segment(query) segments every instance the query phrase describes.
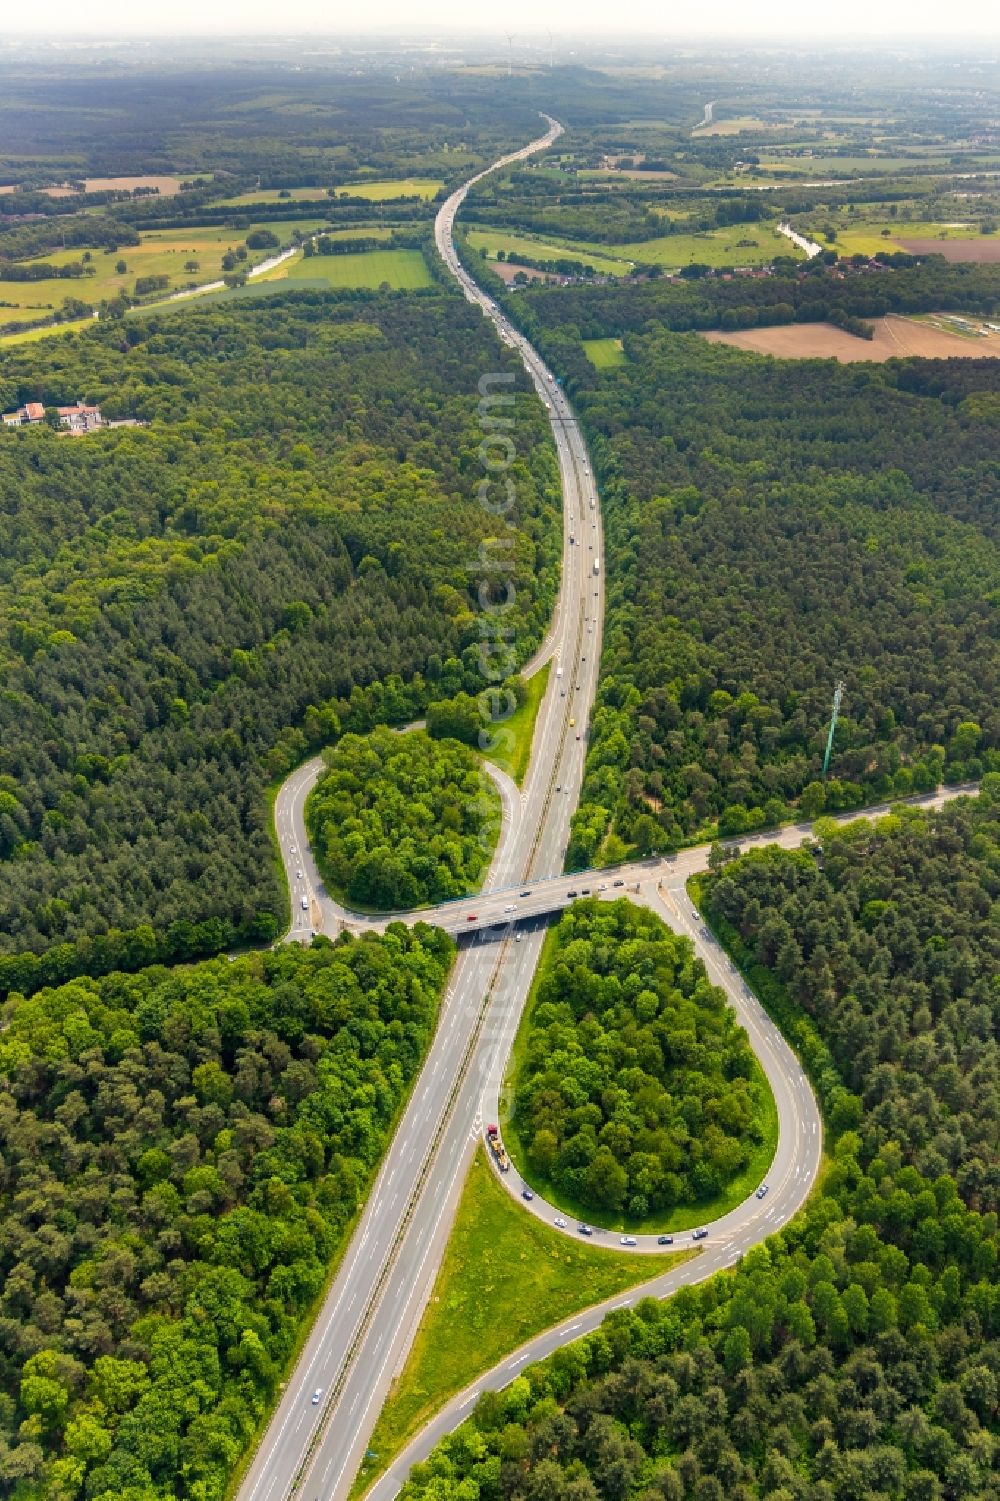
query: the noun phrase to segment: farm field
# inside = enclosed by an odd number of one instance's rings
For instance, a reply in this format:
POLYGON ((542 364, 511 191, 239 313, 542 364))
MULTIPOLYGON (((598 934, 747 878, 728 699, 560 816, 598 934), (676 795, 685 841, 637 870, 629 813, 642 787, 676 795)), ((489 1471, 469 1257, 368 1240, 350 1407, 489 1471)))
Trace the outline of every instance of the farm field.
POLYGON ((408 178, 395 180, 383 180, 350 184, 299 186, 284 190, 276 188, 254 190, 222 200, 228 208, 280 202, 313 201, 327 196, 329 192, 338 196, 345 194, 378 202, 404 197, 418 196, 424 199, 431 199, 443 185, 443 180, 427 178, 408 178))
MULTIPOLYGON (((222 259, 228 249, 238 247, 254 228, 237 230, 225 227, 198 227, 180 230, 150 231, 142 235, 142 244, 112 252, 95 250, 91 252, 95 275, 69 279, 53 278, 30 282, 0 282, 0 298, 27 310, 25 317, 42 317, 47 309, 57 309, 67 297, 79 298, 97 305, 101 300, 114 298, 121 290, 132 294, 137 278, 165 274, 169 279, 168 292, 188 285, 215 280, 222 276, 222 259), (186 271, 185 262, 198 261, 197 271, 186 271), (122 260, 128 269, 122 274, 114 268, 122 260)), ((323 227, 315 218, 307 221, 299 220, 278 221, 268 226, 284 243, 296 228, 309 233, 323 227)), ((50 253, 42 259, 53 265, 65 265, 80 260, 82 251, 75 249, 50 253)), ((274 251, 251 252, 245 267, 260 263, 274 251)), ((0 309, 0 323, 16 320, 16 309, 0 309)))
POLYGON ((443 179, 418 178, 414 177, 394 180, 380 180, 349 184, 338 184, 334 190, 338 196, 347 195, 375 201, 388 201, 396 198, 417 196, 426 200, 432 199, 444 185, 443 179))
MULTIPOLYGON (((156 188, 161 196, 173 196, 181 191, 181 178, 174 176, 141 175, 136 176, 102 177, 90 177, 82 179, 86 193, 110 191, 132 191, 138 188, 156 188)), ((54 198, 70 197, 77 191, 75 187, 67 185, 57 185, 40 190, 48 196, 54 198)), ((5 188, 0 191, 12 191, 5 188)))
POLYGON ((432 285, 429 269, 420 251, 415 249, 399 249, 351 253, 341 255, 304 257, 289 261, 278 270, 286 271, 286 279, 276 275, 274 280, 323 282, 335 289, 378 289, 385 282, 393 290, 418 290, 432 285))
POLYGON ((727 119, 714 120, 706 126, 696 127, 691 134, 698 137, 726 136, 748 131, 763 131, 786 128, 782 125, 770 124, 757 117, 746 116, 727 119))
POLYGON ((737 225, 705 232, 670 235, 647 241, 613 247, 617 254, 639 263, 656 264, 666 269, 679 268, 696 263, 717 267, 727 265, 758 265, 767 263, 777 255, 802 257, 802 252, 767 223, 737 225), (757 242, 740 245, 741 241, 757 242))
POLYGON ((59 324, 53 324, 38 328, 32 328, 0 335, 0 348, 22 343, 35 342, 44 338, 79 330, 91 326, 94 321, 90 318, 69 320, 59 324))
POLYGON ((977 336, 950 331, 938 323, 891 315, 873 321, 874 337, 872 342, 857 338, 828 323, 798 324, 734 331, 713 330, 702 335, 708 342, 732 345, 751 352, 787 359, 832 358, 844 363, 863 361, 882 362, 889 359, 916 356, 926 358, 969 358, 1000 357, 1000 333, 977 336))
POLYGON ((609 257, 606 247, 603 253, 585 244, 573 244, 541 239, 497 229, 481 228, 468 231, 468 243, 473 250, 486 250, 488 259, 495 262, 497 250, 524 255, 539 260, 573 259, 592 266, 598 274, 621 276, 626 274, 630 268, 624 257, 609 257))
POLYGON ((956 238, 943 241, 914 238, 908 236, 899 240, 904 249, 915 254, 939 254, 952 263, 966 262, 991 265, 1000 263, 1000 240, 995 237, 956 238))
POLYGON ((912 171, 938 164, 927 154, 912 157, 859 155, 850 156, 828 155, 816 155, 809 157, 786 157, 775 151, 761 153, 760 166, 767 171, 785 174, 811 176, 817 173, 834 176, 878 175, 887 173, 912 171))
POLYGON ((591 363, 599 370, 618 367, 624 364, 626 358, 620 338, 607 337, 583 341, 584 350, 591 363))
MULTIPOLYGON (((930 221, 905 221, 885 219, 837 226, 837 237, 831 246, 841 255, 861 254, 874 255, 880 251, 908 249, 920 244, 923 253, 947 253, 944 247, 949 242, 960 241, 965 247, 992 243, 992 237, 981 237, 977 223, 959 224, 947 224, 930 221)), ((967 252, 958 258, 975 259, 967 252)), ((825 243, 825 239, 817 232, 814 237, 825 243)))

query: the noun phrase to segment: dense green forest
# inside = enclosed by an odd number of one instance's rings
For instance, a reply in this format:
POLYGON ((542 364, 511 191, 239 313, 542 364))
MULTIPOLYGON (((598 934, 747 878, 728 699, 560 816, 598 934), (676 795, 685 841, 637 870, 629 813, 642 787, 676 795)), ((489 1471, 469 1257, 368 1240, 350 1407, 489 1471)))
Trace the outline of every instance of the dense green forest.
MULTIPOLYGON (((1000 764, 1000 516, 996 501, 1000 377, 995 360, 906 361, 856 366, 762 358, 665 329, 653 316, 655 288, 525 293, 525 317, 573 392, 589 434, 604 498, 609 594, 603 665, 581 807, 575 818, 569 861, 578 866, 622 854, 625 842, 643 851, 677 844, 714 828, 732 834, 786 818, 797 809, 810 816, 977 775, 1000 764), (616 333, 612 319, 635 299, 649 316, 640 330, 624 333, 625 365, 598 373, 583 354, 579 336, 616 333), (827 782, 820 775, 834 685, 842 677, 847 687, 827 782)), ((686 290, 670 286, 665 304, 686 290)))
POLYGON ((416 1468, 402 1495, 408 1501, 749 1501, 765 1495, 779 1501, 955 1501, 996 1496, 1000 1300, 995 1168, 997 904, 1000 887, 1000 779, 991 776, 978 803, 955 804, 932 818, 910 815, 824 836, 822 865, 811 854, 750 856, 718 873, 709 902, 740 958, 772 960, 782 924, 780 959, 752 976, 806 1061, 825 1108, 831 1162, 805 1211, 729 1272, 660 1304, 651 1300, 609 1316, 600 1330, 527 1370, 502 1392, 481 1397, 474 1418, 416 1468))
POLYGON ((717 1196, 749 1164, 755 1144, 762 1144, 769 1092, 746 1036, 720 990, 710 983, 688 940, 675 936, 653 913, 622 901, 611 904, 594 900, 576 904, 560 919, 553 948, 538 976, 531 1009, 521 1026, 513 1084, 512 1123, 525 1149, 531 1175, 597 1216, 623 1213, 635 1221, 717 1196))
POLYGON ((195 967, 80 980, 6 1003, 0 1053, 0 1486, 19 1501, 122 1498, 223 1497, 227 1477, 269 1405, 307 1310, 319 1292, 383 1151, 390 1125, 422 1060, 453 951, 441 930, 395 925, 385 934, 203 963, 195 967))
POLYGON ((339 734, 412 719, 431 701, 485 688, 484 653, 497 650, 483 635, 478 593, 490 545, 503 546, 515 601, 503 622, 513 633, 513 669, 538 643, 559 579, 558 480, 542 409, 477 312, 456 296, 337 298, 305 291, 215 309, 191 309, 6 353, 0 361, 1 403, 85 397, 151 424, 67 441, 44 429, 0 433, 0 967, 2 988, 23 989, 79 971, 133 965, 136 944, 146 962, 214 951, 237 936, 265 938, 281 923, 286 897, 272 851, 265 784, 339 734), (516 376, 514 506, 504 519, 480 504, 479 376, 505 369, 516 376), (2 959, 23 950, 52 951, 47 964, 2 959))
POLYGON ((435 739, 420 729, 401 735, 383 728, 365 736, 346 734, 325 755, 327 767, 306 802, 306 822, 314 855, 328 889, 354 903, 384 911, 398 911, 454 898, 476 889, 487 867, 500 829, 500 797, 471 750, 455 740, 435 739))

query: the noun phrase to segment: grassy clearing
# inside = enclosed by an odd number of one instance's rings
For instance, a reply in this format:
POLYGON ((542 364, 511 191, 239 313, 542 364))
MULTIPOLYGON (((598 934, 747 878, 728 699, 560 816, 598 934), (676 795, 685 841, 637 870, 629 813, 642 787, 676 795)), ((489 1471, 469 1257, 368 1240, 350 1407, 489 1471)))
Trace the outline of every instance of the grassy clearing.
POLYGON ((485 756, 514 778, 516 784, 521 785, 529 762, 537 713, 547 685, 551 666, 550 662, 545 664, 531 677, 526 679, 527 695, 525 701, 510 718, 497 726, 498 739, 502 740, 495 753, 485 756))
POLYGON ((595 250, 592 246, 540 239, 499 229, 483 228, 470 230, 467 235, 470 248, 477 252, 486 249, 488 260, 495 260, 498 250, 520 254, 535 260, 543 261, 569 258, 591 266, 599 274, 621 276, 628 273, 630 266, 624 259, 610 257, 606 246, 603 251, 595 250))
POLYGON ((291 260, 276 270, 275 280, 321 282, 335 289, 379 289, 385 282, 391 290, 419 290, 433 285, 429 270, 421 252, 415 249, 383 250, 328 256, 315 256, 291 260), (280 277, 281 270, 286 273, 285 279, 280 277))
POLYGON ((747 1166, 719 1194, 708 1200, 676 1206, 668 1213, 637 1219, 626 1217, 605 1219, 564 1194, 550 1181, 533 1172, 526 1172, 527 1154, 511 1112, 515 1090, 514 1082, 523 1064, 541 979, 554 960, 558 929, 554 926, 546 934, 540 959, 507 1066, 502 1088, 500 1111, 505 1145, 517 1169, 538 1193, 567 1216, 612 1230, 638 1234, 679 1231, 707 1223, 729 1212, 752 1194, 766 1176, 775 1154, 778 1138, 778 1116, 772 1092, 762 1069, 755 1059, 751 1082, 758 1086, 762 1139, 751 1151, 747 1166))
POLYGON ((622 340, 618 338, 608 337, 582 341, 587 357, 596 369, 600 370, 618 367, 624 365, 626 361, 622 340))
POLYGON ((654 1277, 692 1253, 644 1257, 601 1250, 569 1239, 525 1213, 498 1183, 480 1147, 471 1166, 438 1277, 405 1366, 383 1408, 369 1446, 378 1458, 362 1466, 350 1496, 361 1496, 404 1445, 455 1394, 517 1346, 574 1313, 654 1277))

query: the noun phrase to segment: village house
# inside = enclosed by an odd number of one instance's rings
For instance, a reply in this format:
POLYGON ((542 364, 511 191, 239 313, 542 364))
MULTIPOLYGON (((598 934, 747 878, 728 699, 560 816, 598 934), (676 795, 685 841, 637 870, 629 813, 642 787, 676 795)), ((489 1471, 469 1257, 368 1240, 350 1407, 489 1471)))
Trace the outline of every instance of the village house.
MULTIPOLYGON (((74 405, 56 407, 60 425, 73 435, 83 435, 95 430, 103 425, 100 406, 86 404, 79 400, 74 405)), ((39 402, 29 402, 15 410, 1 415, 4 426, 17 427, 41 423, 45 417, 45 406, 39 402)))
POLYGON ((45 418, 44 404, 36 402, 29 402, 14 411, 2 414, 2 421, 5 426, 21 426, 40 422, 45 418))
POLYGON ((59 406, 57 410, 61 426, 68 428, 71 433, 81 435, 91 432, 102 425, 102 419, 100 407, 96 405, 87 405, 78 400, 74 406, 59 406))

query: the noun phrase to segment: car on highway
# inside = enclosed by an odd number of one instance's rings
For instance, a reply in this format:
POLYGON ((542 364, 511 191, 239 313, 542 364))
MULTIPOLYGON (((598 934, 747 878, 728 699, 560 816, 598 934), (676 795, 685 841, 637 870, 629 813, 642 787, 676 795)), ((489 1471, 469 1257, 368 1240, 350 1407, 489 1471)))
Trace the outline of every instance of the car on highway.
POLYGON ((575 898, 579 893, 574 889, 569 889, 566 894, 568 898, 575 898))
POLYGON ((590 888, 581 888, 581 896, 588 896, 592 893, 590 888))
POLYGON ((512 913, 516 911, 516 904, 508 904, 504 909, 505 913, 512 913))
POLYGON ((703 1228, 700 1228, 693 1231, 691 1238, 694 1240, 699 1241, 707 1237, 708 1233, 707 1229, 703 1228))
POLYGON ((692 916, 695 921, 698 922, 700 921, 700 916, 697 910, 692 909, 692 916))
POLYGON ((761 1201, 768 1193, 768 1184, 762 1184, 756 1192, 756 1198, 761 1201))
POLYGON ((311 1397, 311 1405, 318 1405, 322 1397, 323 1389, 321 1388, 316 1388, 311 1397))
POLYGON ((534 1197, 533 1191, 527 1187, 522 1188, 522 1198, 527 1201, 532 1201, 534 1197))
POLYGON ((567 1225, 567 1221, 563 1217, 559 1216, 553 1222, 556 1228, 564 1229, 567 1225))
POLYGON ((657 1241, 658 1245, 673 1245, 673 1236, 671 1235, 663 1234, 659 1236, 657 1241))
POLYGON ((579 741, 581 740, 581 734, 578 732, 576 735, 576 740, 579 741))
POLYGON ((477 920, 477 914, 469 914, 466 920, 469 922, 473 922, 477 920))
POLYGON ((571 717, 569 723, 570 727, 574 727, 576 723, 575 717, 571 717))
POLYGON ((530 889, 527 889, 520 892, 520 898, 530 897, 532 893, 530 889))
POLYGON ((599 891, 605 891, 607 888, 607 883, 600 883, 597 889, 599 891))
POLYGON ((624 1247, 634 1247, 638 1244, 636 1238, 632 1236, 622 1236, 620 1239, 620 1244, 624 1247))
POLYGON ((561 784, 556 784, 556 788, 555 789, 557 793, 562 791, 561 790, 561 784))
POLYGON ((587 1237, 592 1236, 593 1232, 592 1228, 588 1225, 584 1223, 580 1223, 578 1226, 578 1232, 582 1235, 587 1237))
POLYGON ((626 884, 623 879, 615 879, 612 884, 617 888, 622 887, 626 884))
POLYGON ((303 895, 301 899, 301 906, 302 910, 308 910, 309 905, 308 896, 303 895))

